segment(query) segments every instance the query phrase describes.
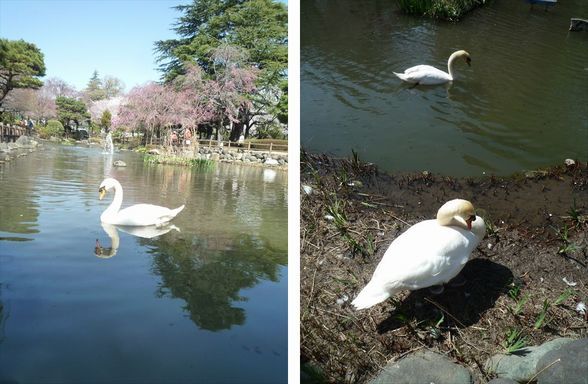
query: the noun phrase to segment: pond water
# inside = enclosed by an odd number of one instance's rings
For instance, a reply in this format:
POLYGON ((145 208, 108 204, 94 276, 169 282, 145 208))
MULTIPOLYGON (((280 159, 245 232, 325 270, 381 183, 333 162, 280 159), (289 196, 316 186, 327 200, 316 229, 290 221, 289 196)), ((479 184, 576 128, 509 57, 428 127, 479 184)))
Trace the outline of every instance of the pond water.
POLYGON ((568 32, 570 17, 588 17, 588 2, 584 0, 563 0, 546 12, 540 5, 532 8, 522 0, 497 0, 469 14, 459 23, 436 22, 401 14, 393 1, 316 0, 301 2, 301 145, 311 152, 324 152, 343 157, 351 156, 352 149, 358 152, 360 159, 376 163, 380 168, 390 171, 428 170, 454 176, 489 174, 504 175, 519 171, 562 163, 565 158, 588 160, 588 32, 568 32), (458 78, 451 86, 419 86, 411 89, 392 74, 418 64, 429 64, 446 71, 449 54, 458 49, 466 49, 472 55, 472 67, 457 61, 455 66, 458 78))
POLYGON ((0 382, 39 383, 131 382, 152 383, 278 383, 287 381, 287 173, 268 169, 222 165, 208 171, 176 166, 145 165, 140 155, 129 152, 117 152, 112 156, 103 155, 101 148, 70 147, 47 144, 39 150, 0 168, 0 382), (176 207, 186 203, 186 208, 172 221, 176 227, 155 237, 153 231, 131 234, 113 227, 101 227, 99 216, 114 196, 110 191, 102 201, 98 201, 98 186, 107 174, 118 179, 124 187, 124 206, 141 202, 176 207), (112 168, 113 159, 126 161, 126 168, 112 168), (102 249, 95 255, 97 238, 102 249))

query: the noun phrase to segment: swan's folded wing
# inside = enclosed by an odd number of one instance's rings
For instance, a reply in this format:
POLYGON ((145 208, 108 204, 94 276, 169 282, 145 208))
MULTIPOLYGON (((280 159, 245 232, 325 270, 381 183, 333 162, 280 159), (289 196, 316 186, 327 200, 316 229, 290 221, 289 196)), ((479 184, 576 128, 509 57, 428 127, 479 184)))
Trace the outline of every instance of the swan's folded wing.
POLYGON ((415 225, 396 239, 390 246, 374 273, 373 279, 392 284, 400 283, 404 288, 415 289, 436 284, 443 279, 447 273, 451 274, 456 269, 461 270, 463 259, 467 260, 471 251, 468 246, 469 240, 460 232, 452 228, 440 226, 433 220, 428 220, 415 225))
POLYGON ((162 222, 168 221, 174 216, 172 210, 165 207, 148 204, 138 204, 126 208, 119 211, 117 215, 117 224, 120 225, 137 226, 154 225, 159 224, 162 222))
POLYGON ((450 80, 449 74, 443 71, 431 66, 427 65, 417 65, 406 70, 401 78, 404 80, 411 83, 417 83, 425 85, 444 83, 450 80))

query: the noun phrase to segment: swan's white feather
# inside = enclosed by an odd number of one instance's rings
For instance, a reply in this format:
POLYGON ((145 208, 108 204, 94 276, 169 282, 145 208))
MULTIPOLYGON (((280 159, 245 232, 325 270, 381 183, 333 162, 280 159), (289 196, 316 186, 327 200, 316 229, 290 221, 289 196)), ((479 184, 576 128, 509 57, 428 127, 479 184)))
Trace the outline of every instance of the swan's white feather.
POLYGON ((477 216, 473 223, 475 227, 472 231, 453 226, 442 226, 435 220, 428 220, 415 224, 393 241, 385 253, 375 271, 371 280, 351 304, 357 309, 368 308, 385 300, 397 292, 404 289, 414 290, 445 283, 449 281, 459 273, 467 262, 471 253, 484 237, 485 225, 483 219, 477 216))
POLYGON ((443 71, 429 65, 418 65, 408 68, 402 73, 392 72, 402 80, 411 84, 432 85, 442 84, 450 82, 454 80, 454 76, 452 68, 455 60, 461 57, 465 57, 468 64, 469 65, 471 61, 469 54, 465 51, 462 50, 452 53, 448 60, 448 72, 443 71))
POLYGON ((429 85, 442 84, 452 80, 449 74, 443 71, 431 66, 427 65, 418 65, 413 67, 412 67, 405 70, 404 73, 393 73, 397 76, 404 81, 415 84, 429 85))
POLYGON ((134 226, 155 225, 160 225, 173 219, 184 207, 184 205, 173 210, 166 207, 148 204, 137 204, 120 210, 116 216, 116 222, 110 222, 110 224, 134 226))
POLYGON ((115 188, 115 195, 113 201, 110 205, 101 215, 101 221, 108 224, 128 226, 138 226, 163 225, 171 220, 184 209, 184 205, 174 209, 170 209, 165 207, 149 204, 139 204, 128 207, 121 210, 123 195, 123 190, 121 184, 116 180, 112 178, 107 178, 101 183, 100 188, 101 193, 105 191, 115 188))

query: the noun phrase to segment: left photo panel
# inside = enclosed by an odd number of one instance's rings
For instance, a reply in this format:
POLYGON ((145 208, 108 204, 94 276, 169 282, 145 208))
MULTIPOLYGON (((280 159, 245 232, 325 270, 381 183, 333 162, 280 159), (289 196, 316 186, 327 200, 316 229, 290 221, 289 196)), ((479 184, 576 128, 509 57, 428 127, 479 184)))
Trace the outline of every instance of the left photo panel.
POLYGON ((0 383, 288 383, 288 153, 298 149, 288 139, 288 1, 269 0, 231 2, 190 0, 116 1, 0 0, 0 383))

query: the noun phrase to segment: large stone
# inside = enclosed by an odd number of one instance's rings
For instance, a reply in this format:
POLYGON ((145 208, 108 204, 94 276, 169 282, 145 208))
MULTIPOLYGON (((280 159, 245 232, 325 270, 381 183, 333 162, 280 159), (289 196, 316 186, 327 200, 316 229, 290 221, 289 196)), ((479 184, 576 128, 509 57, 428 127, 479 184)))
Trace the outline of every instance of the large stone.
POLYGON ((31 147, 34 145, 32 144, 33 140, 31 138, 25 135, 22 135, 24 136, 20 136, 16 141, 16 144, 21 147, 31 147))
POLYGON ((576 340, 561 346, 557 349, 552 350, 544 355, 537 364, 536 368, 537 372, 541 372, 538 377, 537 384, 556 384, 560 383, 573 384, 588 384, 588 339, 584 339, 576 340))
POLYGON ((519 383, 515 381, 507 378, 496 378, 486 383, 489 384, 517 384, 519 383))
POLYGON ((573 339, 565 338, 558 338, 545 343, 540 346, 533 346, 524 348, 520 350, 515 354, 506 355, 502 354, 495 355, 488 359, 485 365, 486 371, 496 374, 499 377, 511 379, 518 382, 528 382, 537 372, 536 367, 539 360, 547 353, 564 345, 573 341, 573 339))
POLYGON ((414 384, 431 383, 442 384, 446 383, 457 384, 469 384, 473 383, 473 379, 470 373, 466 368, 454 363, 445 356, 427 350, 419 351, 398 361, 388 363, 380 373, 369 384, 386 384, 393 383, 414 384))
POLYGON ((219 161, 220 159, 220 154, 218 153, 212 153, 210 159, 214 161, 219 161))
POLYGON ((263 163, 266 165, 271 166, 275 166, 279 165, 278 161, 274 159, 270 158, 269 158, 263 163))
POLYGON ((124 161, 120 160, 115 160, 117 161, 114 161, 113 165, 117 167, 126 167, 127 165, 124 161))

